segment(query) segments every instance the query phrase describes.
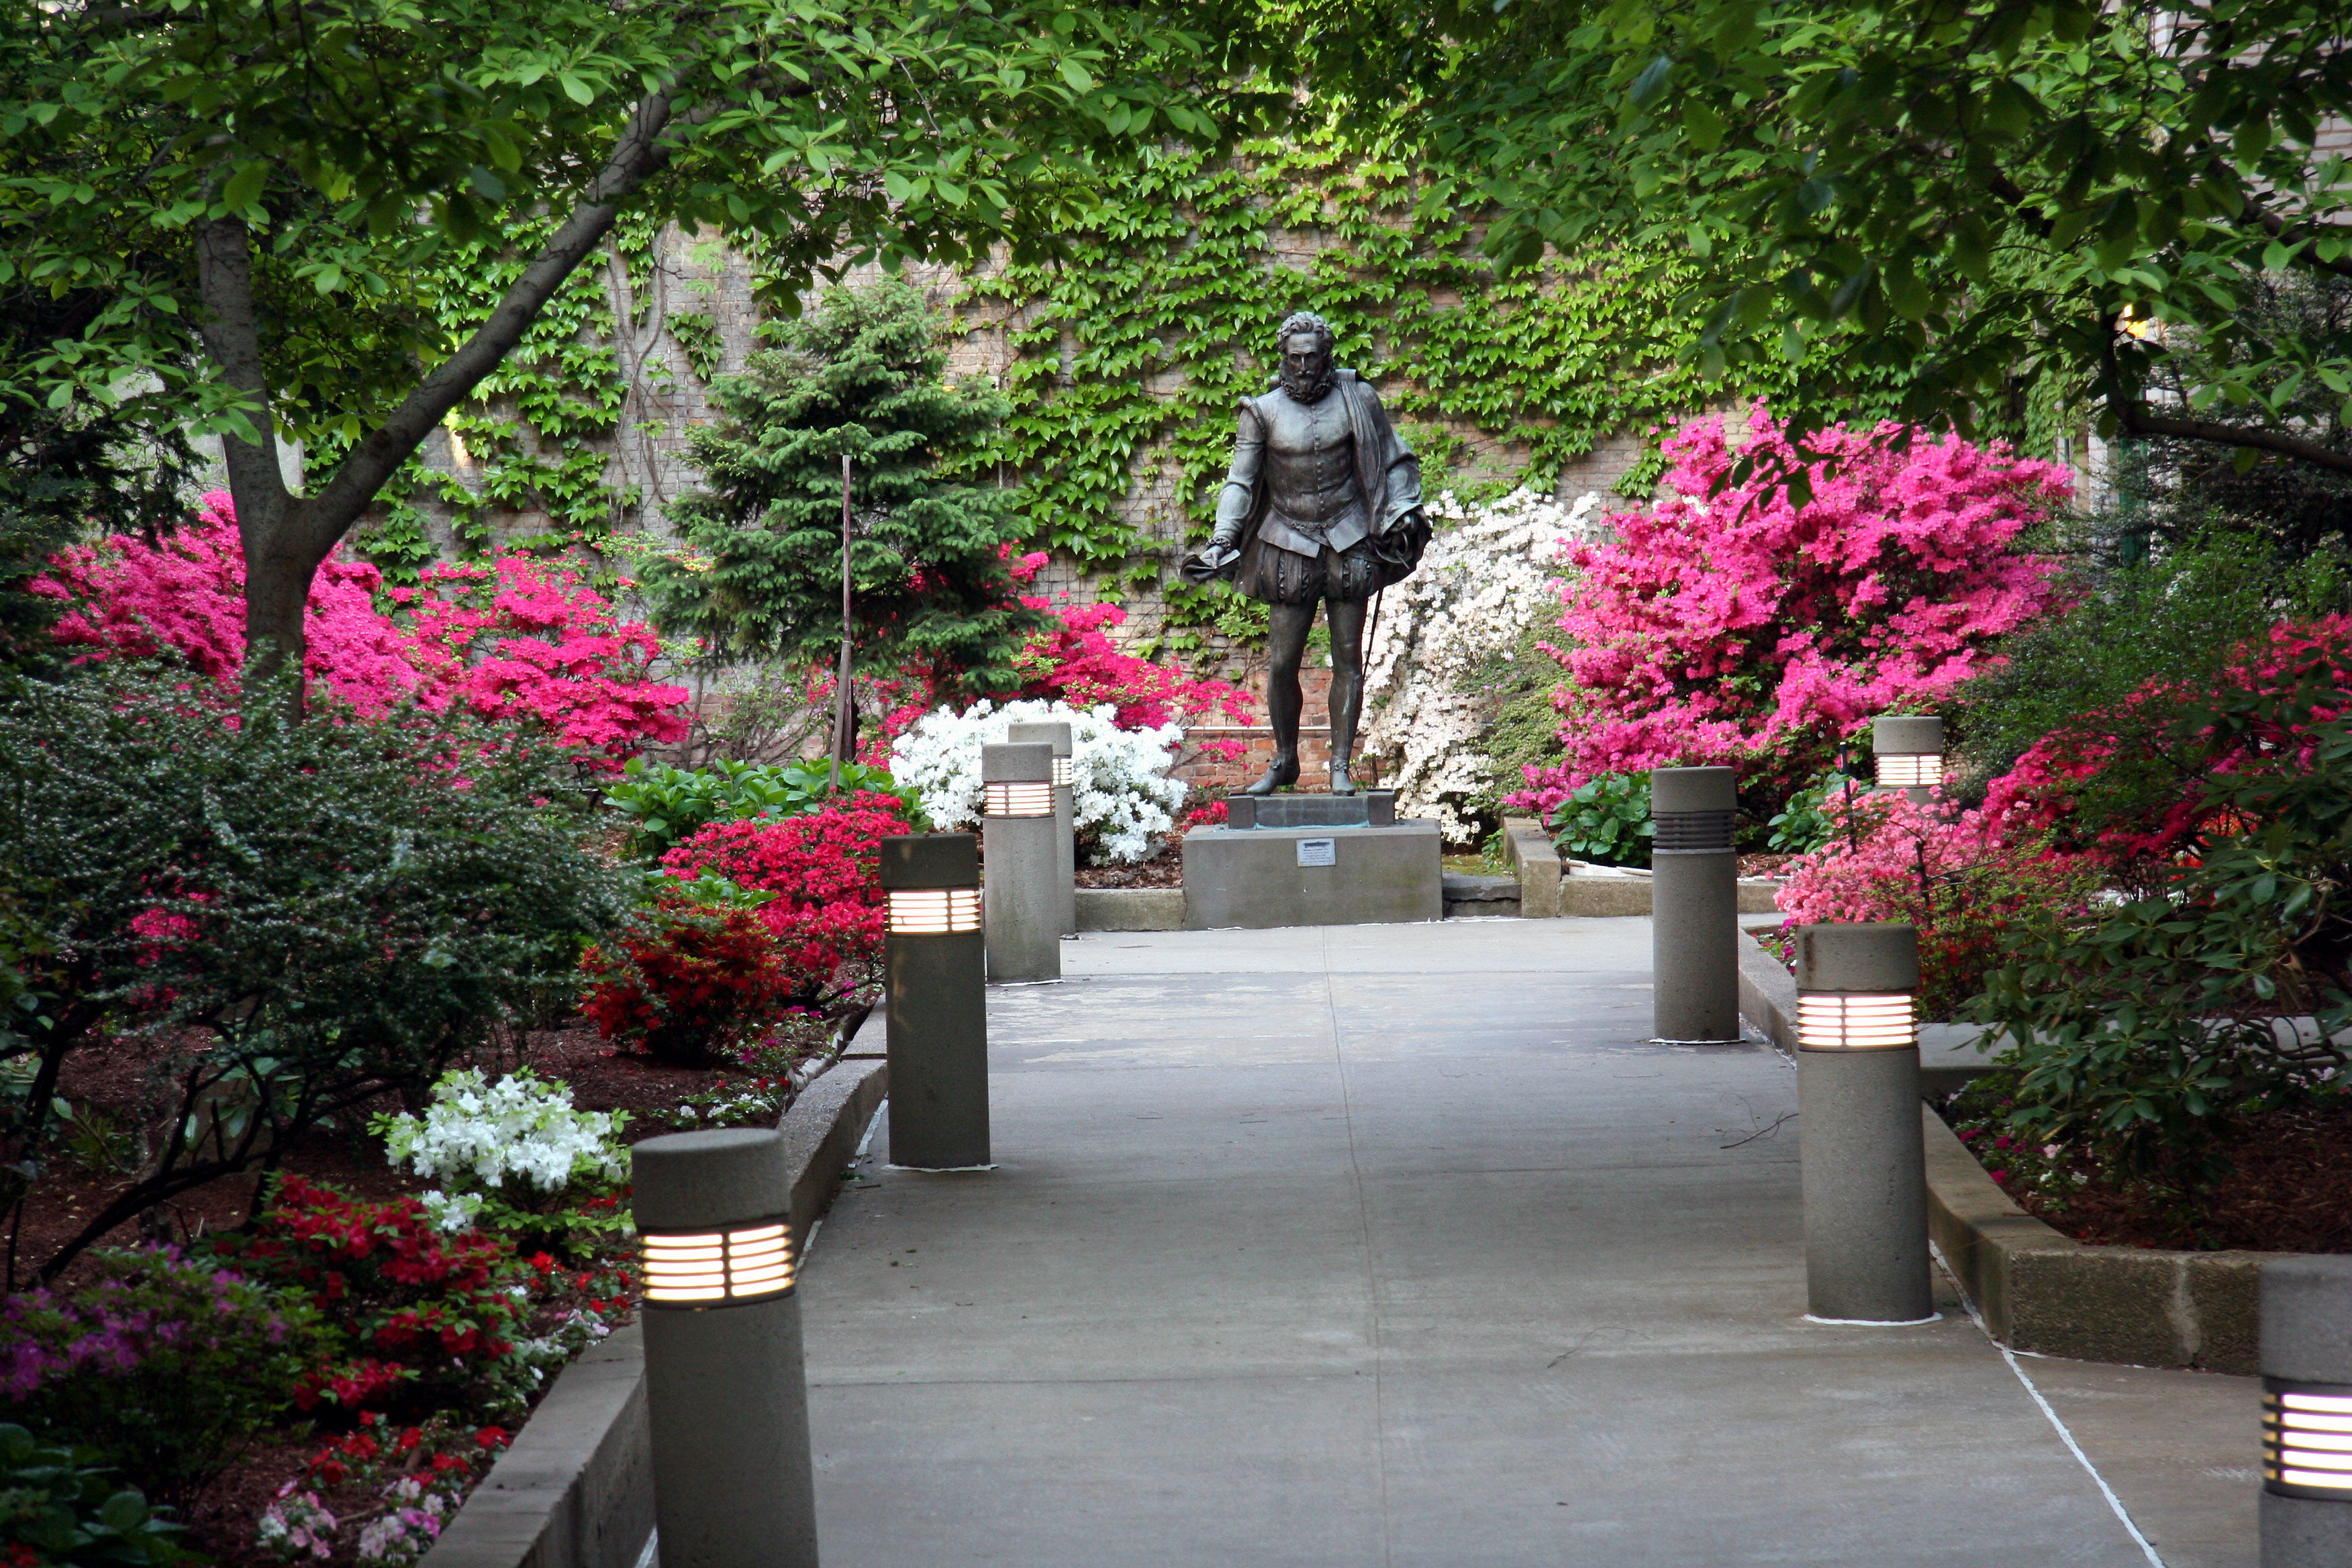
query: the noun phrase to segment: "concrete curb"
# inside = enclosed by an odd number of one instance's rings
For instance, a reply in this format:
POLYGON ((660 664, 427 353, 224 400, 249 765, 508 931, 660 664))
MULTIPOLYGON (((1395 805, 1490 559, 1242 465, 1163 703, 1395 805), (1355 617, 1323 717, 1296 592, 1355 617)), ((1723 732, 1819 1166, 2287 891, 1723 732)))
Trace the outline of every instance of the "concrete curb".
MULTIPOLYGON (((509 1447, 459 1510, 423 1561, 422 1568, 636 1568, 655 1522, 640 1327, 625 1326, 563 1370, 509 1447)), ((797 1170, 791 1199, 794 1233, 804 1238, 827 1207, 887 1087, 887 1063, 876 1055, 849 1054, 806 1087, 779 1124, 797 1170)), ((878 1053, 883 1026, 878 1007, 863 1024, 845 1051, 855 1054, 866 1041, 878 1053)))
MULTIPOLYGON (((1992 1338, 2015 1350, 2078 1360, 2252 1374, 2258 1371, 2258 1279, 2263 1253, 2163 1251, 2080 1243, 2025 1213, 1994 1181, 1933 1108, 1921 1104, 1930 1237, 1976 1304, 1992 1338)), ((1789 972, 1742 932, 1739 983, 1741 1016, 1785 1052, 1794 1052, 1795 984, 1789 972)))
POLYGON ((1082 887, 1076 889, 1076 929, 1080 931, 1173 931, 1185 929, 1185 896, 1182 889, 1105 889, 1082 887))

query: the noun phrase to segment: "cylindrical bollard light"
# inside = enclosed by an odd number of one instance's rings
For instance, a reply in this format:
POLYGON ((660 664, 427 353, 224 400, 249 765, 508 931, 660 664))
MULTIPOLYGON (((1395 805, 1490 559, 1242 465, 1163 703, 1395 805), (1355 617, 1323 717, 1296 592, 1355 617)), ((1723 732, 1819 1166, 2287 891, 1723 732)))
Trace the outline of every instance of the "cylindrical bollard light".
POLYGON ((1059 931, 1065 935, 1076 935, 1074 743, 1071 725, 1066 722, 1013 723, 1008 727, 1008 741, 1017 743, 1045 742, 1053 748, 1052 776, 1056 825, 1056 888, 1061 899, 1059 931))
POLYGON ((1061 914, 1055 887, 1058 865, 1053 843, 1056 834, 1051 745, 1042 742, 982 746, 984 891, 983 895, 987 977, 990 982, 1049 980, 1060 977, 1061 914))
POLYGON ((1653 774, 1654 1033, 1661 1040, 1695 1043, 1738 1040, 1737 859, 1732 842, 1736 799, 1735 773, 1727 767, 1659 768, 1653 774))
POLYGON ((1871 721, 1875 784, 1881 789, 1902 788, 1912 802, 1924 805, 1929 798, 1929 790, 1942 782, 1945 744, 1944 720, 1935 716, 1877 717, 1871 721))
POLYGON ((1801 1174, 1810 1317, 1834 1322, 1910 1323, 1932 1321, 1919 1063, 1912 1000, 1920 978, 1916 932, 1906 924, 1813 924, 1796 928, 1801 1174))
POLYGON ((2261 1568, 2352 1568, 2352 1256, 2309 1256, 2265 1259, 2261 1266, 2259 1310, 2262 1397, 2263 1491, 2260 1502, 2261 1568))
POLYGON ((987 1165, 990 1160, 985 958, 977 839, 971 834, 944 833, 887 837, 880 845, 880 879, 888 904, 885 949, 889 1099, 889 1161, 894 1165, 928 1169, 959 1169, 987 1165))
POLYGON ((814 1568, 818 1561, 800 1309, 795 1290, 799 1240, 790 1226, 790 1166, 783 1137, 772 1129, 671 1133, 638 1143, 633 1151, 633 1211, 642 1242, 644 1355, 659 1559, 666 1568, 814 1568))

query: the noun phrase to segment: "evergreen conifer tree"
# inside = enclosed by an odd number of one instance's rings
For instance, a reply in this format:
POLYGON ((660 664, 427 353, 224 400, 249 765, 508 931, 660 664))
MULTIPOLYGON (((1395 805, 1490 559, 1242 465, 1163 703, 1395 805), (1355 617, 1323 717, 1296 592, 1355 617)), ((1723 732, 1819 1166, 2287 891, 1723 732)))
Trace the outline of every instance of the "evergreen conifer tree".
POLYGON ((891 677, 911 669, 960 696, 1007 690, 1020 684, 1011 661, 1039 616, 1021 605, 1004 557, 1021 528, 1015 490, 967 482, 960 474, 1003 419, 1008 405, 992 389, 946 384, 939 321, 918 290, 901 282, 830 289, 814 314, 769 330, 772 342, 712 391, 722 419, 691 438, 706 486, 671 509, 677 547, 652 563, 645 579, 665 631, 701 636, 719 653, 824 666, 837 658, 840 634, 842 456, 853 460, 853 652, 859 675, 891 677))

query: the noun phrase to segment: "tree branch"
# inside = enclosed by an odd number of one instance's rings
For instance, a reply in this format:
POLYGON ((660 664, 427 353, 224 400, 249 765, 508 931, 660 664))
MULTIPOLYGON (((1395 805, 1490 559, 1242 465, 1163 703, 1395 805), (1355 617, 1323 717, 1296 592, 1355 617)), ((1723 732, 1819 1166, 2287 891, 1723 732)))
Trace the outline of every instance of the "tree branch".
MULTIPOLYGON (((676 76, 639 102, 604 165, 563 224, 534 257, 487 320, 457 352, 428 374, 383 422, 355 447, 330 484, 306 506, 308 531, 323 558, 416 447, 511 352, 551 297, 613 226, 620 204, 665 166, 676 144, 672 99, 676 76)), ((717 111, 714 102, 684 124, 717 111)))
POLYGON ((2309 439, 2259 426, 2238 426, 2217 422, 2152 414, 2142 405, 2126 401, 2119 405, 2118 417, 2123 433, 2137 436, 2158 436, 2257 449, 2289 457, 2338 472, 2352 473, 2352 452, 2340 451, 2309 439))

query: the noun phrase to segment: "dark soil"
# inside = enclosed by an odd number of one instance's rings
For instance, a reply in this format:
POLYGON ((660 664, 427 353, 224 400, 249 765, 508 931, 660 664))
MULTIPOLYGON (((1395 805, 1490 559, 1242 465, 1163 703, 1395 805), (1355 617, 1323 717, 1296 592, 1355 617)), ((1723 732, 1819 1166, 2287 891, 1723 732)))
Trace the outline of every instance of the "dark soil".
POLYGON ((1075 875, 1077 886, 1090 888, 1179 888, 1182 886, 1181 831, 1173 834, 1160 850, 1150 859, 1132 865, 1111 865, 1079 868, 1075 875))
POLYGON ((1754 853, 1738 856, 1737 865, 1737 875, 1741 878, 1777 878, 1794 856, 1782 854, 1754 853))
POLYGON ((2239 1121, 2222 1146, 2234 1170, 2210 1189, 2191 1197, 2142 1188, 2124 1189, 2091 1172, 2083 1189, 2055 1198, 2030 1189, 2011 1193, 2035 1217, 2084 1242, 2179 1250, 2234 1249, 2313 1253, 2352 1253, 2352 1102, 2328 1107, 2296 1107, 2239 1121))

